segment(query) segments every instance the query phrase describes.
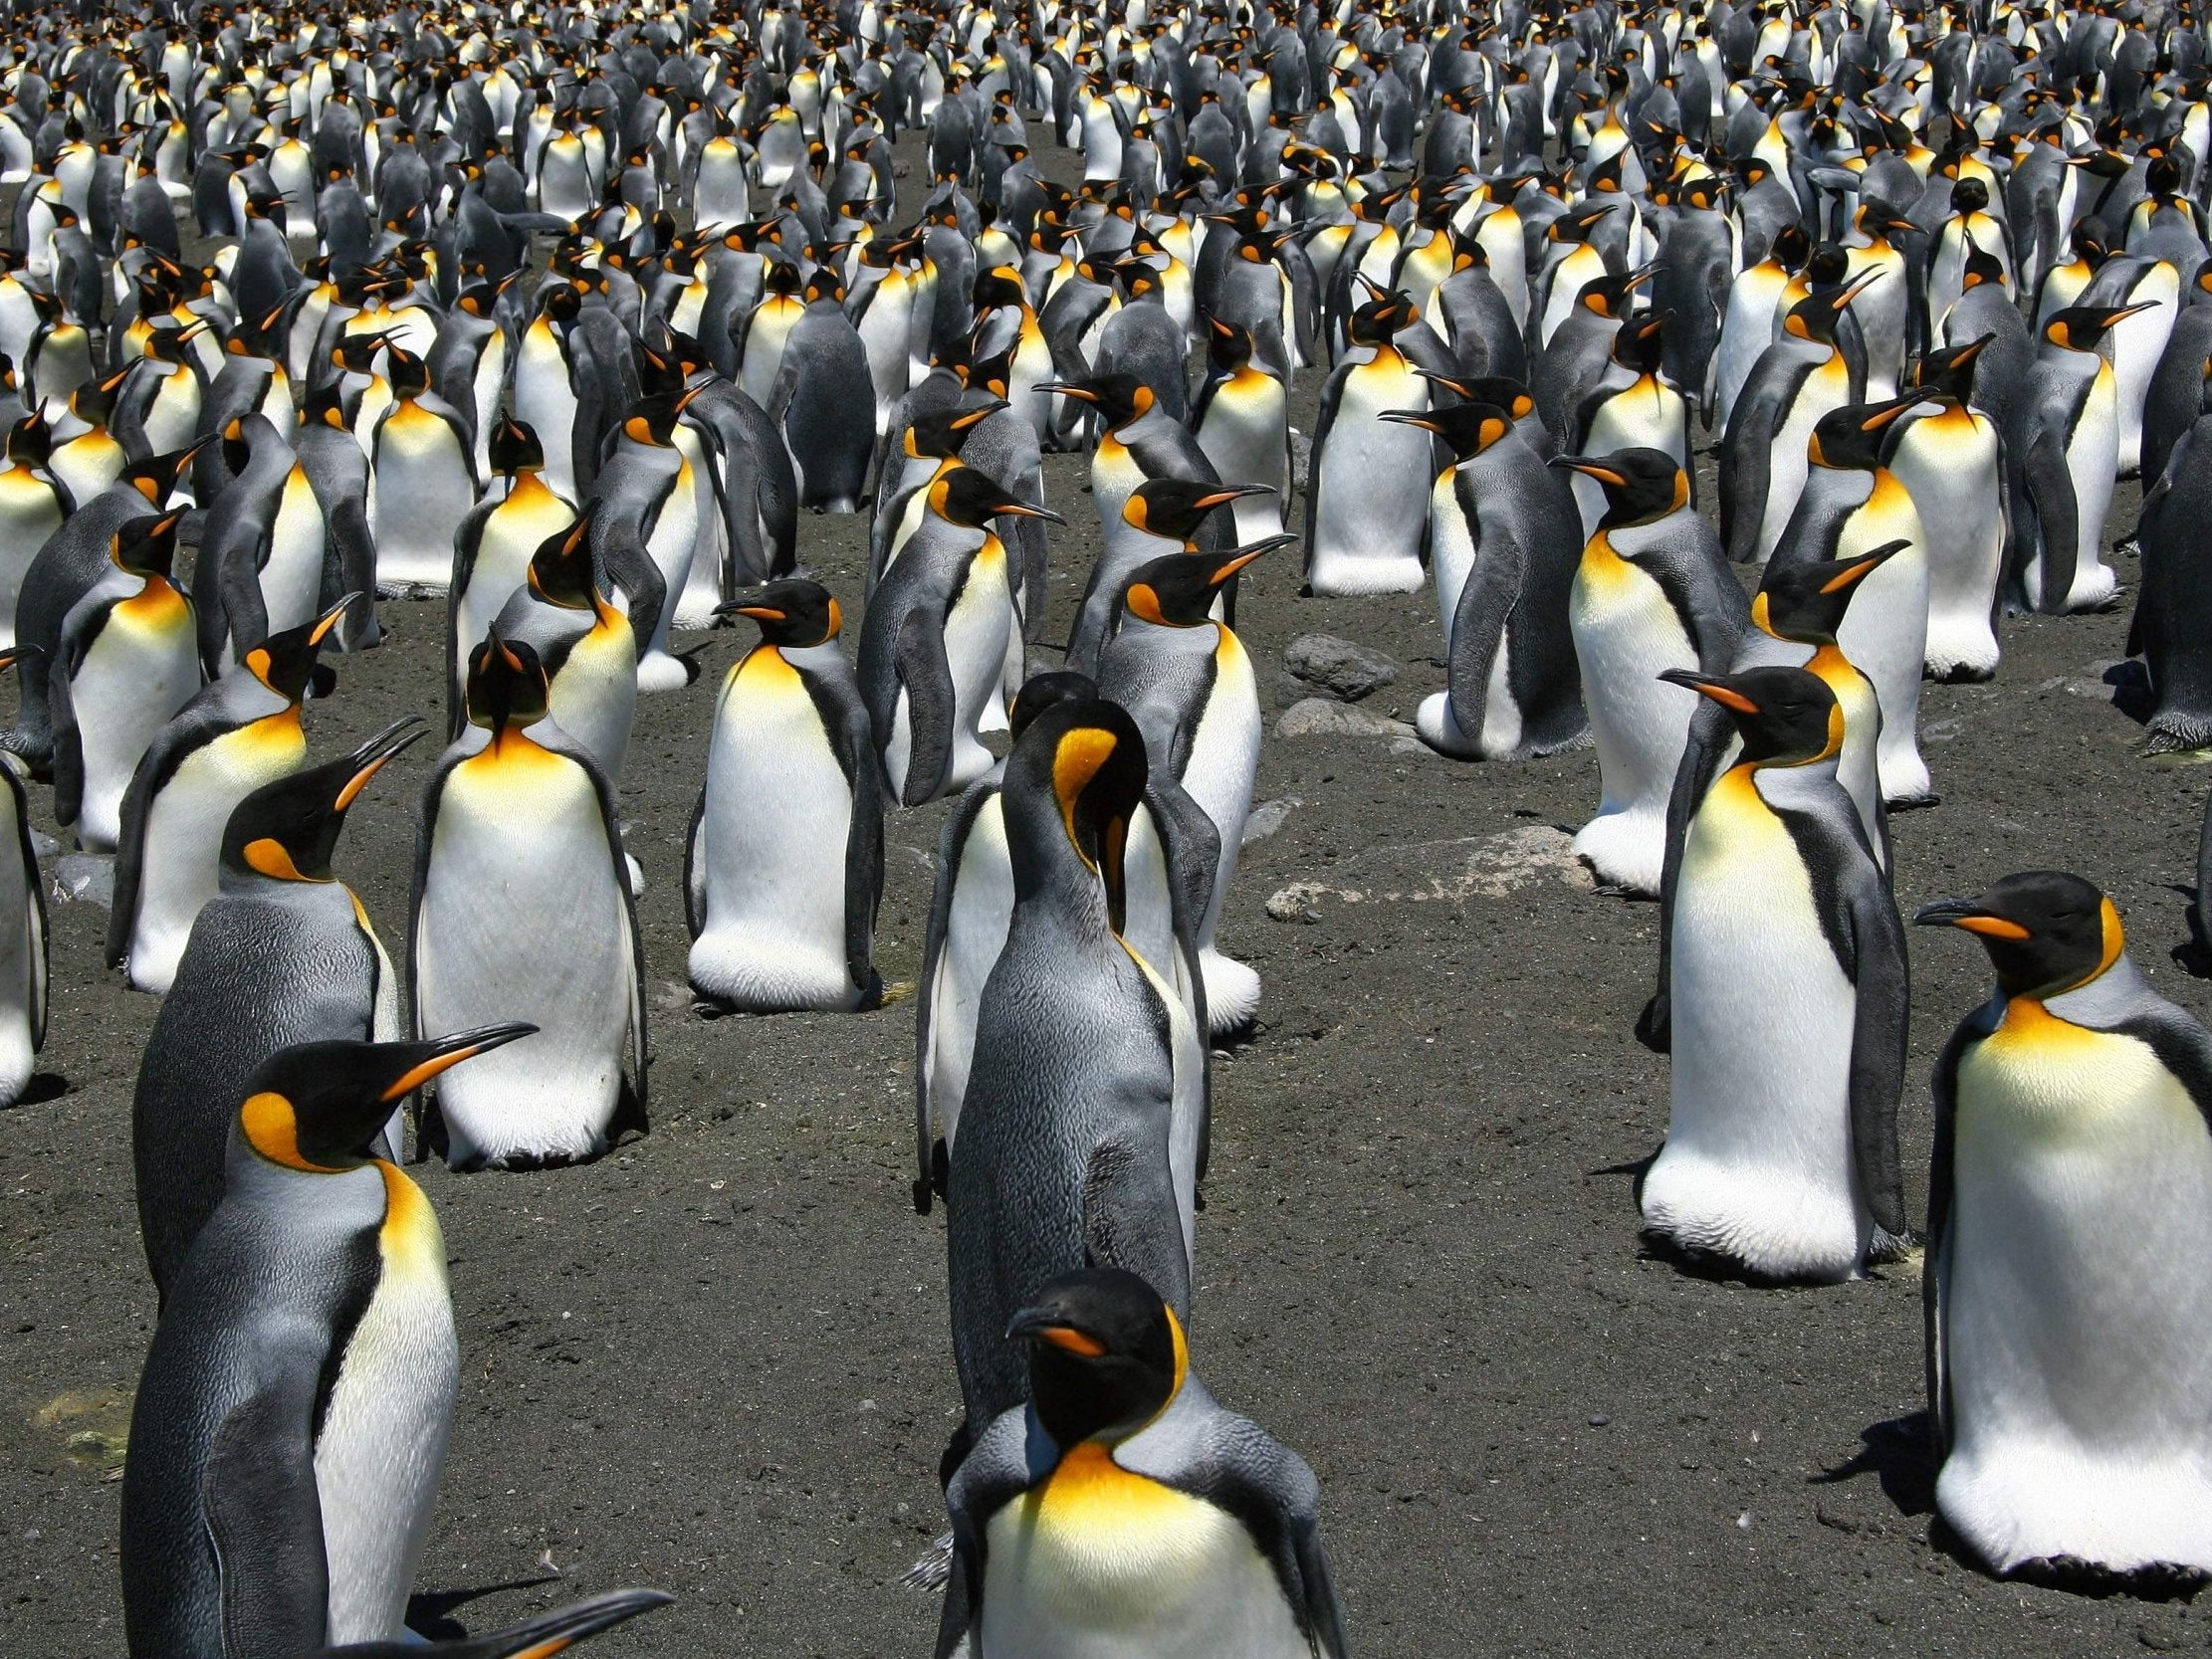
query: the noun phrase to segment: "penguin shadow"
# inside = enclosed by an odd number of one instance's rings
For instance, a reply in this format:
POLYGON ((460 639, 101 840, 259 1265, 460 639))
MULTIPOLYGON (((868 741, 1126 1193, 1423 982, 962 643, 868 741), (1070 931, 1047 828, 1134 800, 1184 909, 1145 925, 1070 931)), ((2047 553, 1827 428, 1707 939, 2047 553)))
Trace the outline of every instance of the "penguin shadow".
POLYGON ((2111 707, 2139 726, 2146 726, 2156 710, 2156 700, 2146 665, 2139 660, 2129 659, 2115 663, 2103 670, 2101 676, 2102 683, 2112 688, 2111 707))
POLYGON ((2196 978, 2212 978, 2212 940, 2206 937, 2198 914, 2199 890, 2191 884, 2167 884, 2167 890, 2183 898, 2186 904, 2184 919, 2188 936, 2169 951, 2170 958, 2185 972, 2196 978))
POLYGON ((463 1589, 420 1592, 409 1598, 404 1620, 407 1629, 415 1635, 436 1641, 463 1640, 471 1633, 452 1616, 455 1611, 484 1596, 560 1582, 560 1574, 554 1572, 527 1579, 515 1580, 463 1589))
POLYGON ((61 1073, 39 1072, 32 1076, 13 1102, 1 1110, 14 1110, 47 1103, 62 1097, 70 1092, 71 1084, 61 1073))

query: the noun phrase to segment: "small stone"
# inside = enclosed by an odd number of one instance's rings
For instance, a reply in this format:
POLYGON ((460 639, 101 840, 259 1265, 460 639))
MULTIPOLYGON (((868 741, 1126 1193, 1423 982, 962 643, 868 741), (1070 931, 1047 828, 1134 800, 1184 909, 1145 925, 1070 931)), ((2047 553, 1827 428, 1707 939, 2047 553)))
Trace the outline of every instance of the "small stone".
POLYGON ((1271 919, 1281 923, 1318 924, 1322 918, 1311 902, 1316 890, 1311 884, 1299 883, 1280 890, 1269 897, 1265 903, 1265 911, 1271 919))
POLYGON ((1357 702, 1396 680, 1401 667, 1394 658, 1340 637, 1326 634, 1307 634, 1294 639, 1285 650, 1284 665, 1298 680, 1344 702, 1357 702))
POLYGON ((2140 1645, 2153 1651, 2178 1651, 2187 1644, 2188 1636, 2187 1627, 2179 1617, 2169 1613, 2154 1613, 2142 1619, 2136 1628, 2136 1639, 2140 1645))
POLYGON ((1736 1518, 1735 1525, 1738 1530, 1747 1531, 1751 1530, 1753 1522, 1752 1514, 1747 1511, 1742 1513, 1736 1518))
POLYGON ((1271 836, 1281 829, 1293 809, 1303 803, 1299 797, 1290 796, 1270 799, 1253 807, 1247 816, 1240 837, 1240 845, 1247 846, 1271 836))
POLYGON ((1280 737, 1331 736, 1392 737, 1411 734, 1410 729, 1401 723, 1324 698, 1315 697, 1301 700, 1283 713, 1277 721, 1276 733, 1280 737))
POLYGON ((1820 1525, 1849 1535, 1857 1533, 1863 1529, 1859 1521, 1832 1508, 1826 1502, 1816 1505, 1816 1519, 1820 1525))
POLYGON ((1601 1413, 1590 1415, 1587 1420, 1590 1427, 1603 1427, 1608 1426, 1610 1419, 1608 1415, 1601 1413))
POLYGON ((104 910, 111 907, 114 887, 114 861, 111 856, 72 852, 56 860, 53 895, 58 901, 90 903, 104 910))

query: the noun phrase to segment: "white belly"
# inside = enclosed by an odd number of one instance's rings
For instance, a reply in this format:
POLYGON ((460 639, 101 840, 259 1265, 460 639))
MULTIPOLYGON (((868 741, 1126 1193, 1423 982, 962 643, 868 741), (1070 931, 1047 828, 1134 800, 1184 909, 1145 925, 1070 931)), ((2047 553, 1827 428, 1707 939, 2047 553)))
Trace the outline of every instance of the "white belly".
POLYGON ((326 518, 303 468, 295 467, 286 482, 272 532, 268 558, 261 571, 259 583, 269 631, 275 633, 311 622, 319 615, 327 540, 326 518))
POLYGON ((0 649, 12 646, 15 640, 15 613, 22 580, 33 558, 62 521, 55 492, 26 475, 18 478, 13 470, 0 477, 0 649))
POLYGON ((1997 438, 1992 423, 1967 411, 1947 410, 1912 423, 1894 455, 1892 469, 1911 497, 1925 533, 1929 609, 1925 660, 1929 671, 1943 677, 1962 669, 1985 678, 1998 665, 1998 645, 1992 626, 1993 598, 2001 567, 2006 529, 2001 501, 1997 438))
POLYGON ((956 703, 951 765, 942 792, 955 792, 986 773, 995 760, 978 735, 986 714, 1000 695, 1008 643, 1015 624, 1003 545, 992 535, 972 562, 965 586, 945 618, 944 638, 956 703))
POLYGON ((1309 583, 1317 594, 1343 595, 1411 591, 1421 586, 1420 548, 1425 524, 1424 509, 1432 482, 1433 440, 1421 429, 1383 422, 1377 416, 1388 410, 1423 411, 1428 407, 1427 383, 1393 350, 1375 363, 1354 370, 1342 383, 1334 422, 1313 461, 1315 504, 1313 544, 1308 550, 1309 583))
POLYGON ((929 1114, 948 1149, 953 1145, 973 1055, 978 1011, 985 983, 1004 947, 1014 901, 1001 802, 995 796, 980 809, 963 847, 935 978, 925 992, 931 997, 930 1047, 923 1059, 929 1114))
POLYGON ((750 656, 719 701, 706 781, 706 809, 694 855, 705 875, 705 921, 690 956, 691 981, 711 994, 753 1011, 851 1007, 857 997, 845 956, 845 859, 851 820, 851 793, 815 706, 797 673, 769 649, 750 656))
POLYGON ((176 600, 173 614, 146 627, 119 606, 112 612, 71 684, 84 771, 82 800, 77 828, 80 845, 88 852, 114 852, 119 838, 122 800, 134 770, 159 728, 196 694, 200 685, 200 664, 189 612, 176 600))
POLYGON ((411 404, 395 405, 377 430, 367 498, 367 514, 376 548, 375 564, 378 586, 420 586, 442 591, 450 585, 455 531, 477 499, 465 443, 446 421, 411 404))
POLYGON ((442 1076, 437 1093, 456 1159, 588 1155, 604 1149, 605 1131, 617 1106, 635 988, 631 933, 615 860, 587 776, 570 761, 553 758, 472 771, 468 762, 455 769, 442 793, 417 925, 417 1028, 436 1034, 503 1020, 528 1019, 542 1030, 442 1076))
POLYGON ((1627 562, 1609 556, 1596 575, 1588 553, 1571 592, 1570 619, 1601 775, 1601 801, 1596 816, 1575 838, 1575 850, 1592 863, 1602 880, 1650 893, 1658 892, 1663 859, 1665 807, 1697 699, 1696 693, 1657 680, 1665 668, 1696 669, 1698 655, 1659 585, 1627 562))

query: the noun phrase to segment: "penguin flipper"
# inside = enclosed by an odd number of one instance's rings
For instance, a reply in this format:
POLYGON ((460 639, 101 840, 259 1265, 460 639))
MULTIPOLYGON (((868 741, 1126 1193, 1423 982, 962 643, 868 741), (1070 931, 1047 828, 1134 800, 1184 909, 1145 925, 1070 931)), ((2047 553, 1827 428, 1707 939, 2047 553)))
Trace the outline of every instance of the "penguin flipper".
POLYGON ((1906 1063, 1909 992, 1904 930, 1884 880, 1870 864, 1863 872, 1851 900, 1857 993, 1850 1072, 1851 1124, 1855 1165, 1866 1204, 1874 1223, 1899 1247, 1909 1237, 1897 1137, 1897 1114, 1906 1063))
POLYGON ((871 721, 856 691, 848 682, 835 688, 841 719, 829 727, 840 767, 844 770, 851 799, 845 866, 844 909, 847 967, 854 987, 871 1004, 880 994, 880 983, 873 962, 873 934, 883 887, 885 858, 881 767, 873 747, 871 721))
POLYGON ((945 1499, 953 1537, 952 1568, 945 1589, 934 1659, 953 1659, 973 1630, 980 1629, 984 1611, 989 1522, 995 1514, 1049 1475, 1060 1454, 1034 1422, 1028 1407, 1016 1406, 1001 1413, 973 1438, 946 1485, 945 1499))
POLYGON ((375 544, 361 501, 347 500, 331 505, 327 511, 325 593, 331 603, 349 593, 355 596, 339 640, 346 650, 362 649, 381 640, 375 609, 375 544))
POLYGON ((1718 496, 1721 537, 1729 558, 1737 563, 1754 560, 1770 483, 1771 444, 1784 408, 1783 388, 1755 376, 1731 408, 1721 450, 1718 496))
POLYGON ((1655 1053, 1670 1053, 1671 919, 1688 825, 1705 796, 1732 744, 1727 714, 1717 705, 1701 701, 1689 725, 1686 742, 1669 795, 1659 899, 1659 957, 1655 993, 1637 1020, 1636 1038, 1655 1053))
MULTIPOLYGON (((1478 734, 1482 728, 1492 667, 1513 608, 1520 596, 1528 565, 1527 551, 1511 533, 1483 536, 1477 526, 1472 559, 1454 605, 1448 634, 1447 701, 1453 722, 1463 733, 1478 734)), ((1453 484, 1465 522, 1479 526, 1479 507, 1473 482, 1461 474, 1453 484)))
POLYGON ((1994 1028, 1993 1005, 1986 1005, 1963 1020, 1948 1039, 1932 1075, 1932 1135, 1922 1286, 1926 1395, 1929 1402, 1930 1436, 1938 1462, 1948 1453, 1951 1435, 1943 1304, 1948 1219, 1954 1178, 1955 1123, 1959 1066, 1969 1044, 1987 1037, 1994 1028))
POLYGON ((906 780, 901 804, 912 808, 934 798, 950 766, 957 705, 941 618, 917 606, 901 617, 895 652, 895 673, 907 695, 910 738, 906 780))
POLYGON ((12 767, 0 766, 13 793, 22 866, 27 876, 28 896, 26 924, 31 979, 28 1014, 34 1053, 45 1047, 50 996, 50 968, 46 893, 30 826, 28 793, 12 767))
POLYGON ((699 856, 699 845, 705 823, 706 795, 703 787, 694 806, 685 835, 684 848, 683 888, 687 929, 690 937, 696 941, 703 931, 706 918, 706 898, 704 868, 699 856))
POLYGON ((2048 429, 2038 434, 2029 451, 2025 466, 2026 481, 2034 502, 2039 529, 2039 548, 2031 556, 2040 558, 2042 569, 2040 610, 2053 615, 2063 610, 2074 583, 2079 547, 2079 511, 2063 447, 2048 429))
POLYGON ((486 1635, 428 1645, 377 1642, 317 1649, 311 1659, 529 1659, 538 1655, 553 1655, 641 1613, 672 1603, 674 1598, 663 1591, 633 1588, 604 1593, 571 1605, 548 1611, 486 1635))
POLYGON ((48 698, 50 727, 53 735, 51 763, 54 789, 53 809, 57 823, 66 826, 75 824, 82 809, 84 781, 83 745, 75 717, 72 675, 81 667, 93 637, 97 637, 97 625, 89 635, 71 640, 65 645, 63 662, 50 674, 48 698))
MULTIPOLYGON (((1189 1312, 1192 1276, 1188 1221, 1181 1211, 1163 1134, 1145 1150, 1114 1135, 1091 1146, 1080 1185, 1084 1267, 1122 1267, 1145 1278, 1182 1318, 1189 1312)), ((1172 1076, 1161 1077, 1153 1101, 1116 1100, 1107 1110, 1117 1121, 1169 1124, 1172 1114, 1172 1076)), ((1168 1041, 1163 1018, 1162 1048, 1168 1041)))
POLYGON ((313 1650, 323 1642, 329 1614, 328 1568, 323 1546, 323 1518, 314 1468, 313 1421, 318 1369, 300 1344, 279 1345, 280 1373, 261 1391, 232 1409, 214 1434, 202 1478, 201 1513, 217 1560, 224 1659, 286 1659, 313 1650))

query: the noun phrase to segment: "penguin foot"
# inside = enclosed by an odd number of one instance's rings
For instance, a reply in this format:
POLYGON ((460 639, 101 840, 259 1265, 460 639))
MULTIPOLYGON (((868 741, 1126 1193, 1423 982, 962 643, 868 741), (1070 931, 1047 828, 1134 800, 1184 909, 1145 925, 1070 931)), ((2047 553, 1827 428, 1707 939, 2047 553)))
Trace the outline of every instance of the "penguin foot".
POLYGON ((900 1587, 924 1592, 941 1591, 949 1580, 953 1561, 953 1534, 947 1532, 934 1541, 928 1552, 913 1564, 899 1579, 900 1587))
POLYGON ((1940 805, 1941 797, 1931 790, 1911 797, 1898 797, 1886 799, 1884 805, 1891 814, 1927 809, 1940 805))
POLYGON ((2189 752, 2212 747, 2212 723, 2200 718, 2165 715, 2154 719, 2141 745, 2141 752, 2147 755, 2189 752))
POLYGON ((1254 1024, 1262 984, 1255 969, 1212 949, 1201 949, 1200 967, 1206 990, 1208 1035, 1213 1042, 1250 1030, 1254 1024))
POLYGON ((2119 1594, 2146 1601, 2164 1601, 2191 1597, 2212 1580, 2212 1572, 2183 1564, 2162 1562, 2127 1570, 2116 1570, 2097 1562, 2070 1555, 2057 1555, 2022 1561, 2000 1576, 2099 1599, 2119 1594))

